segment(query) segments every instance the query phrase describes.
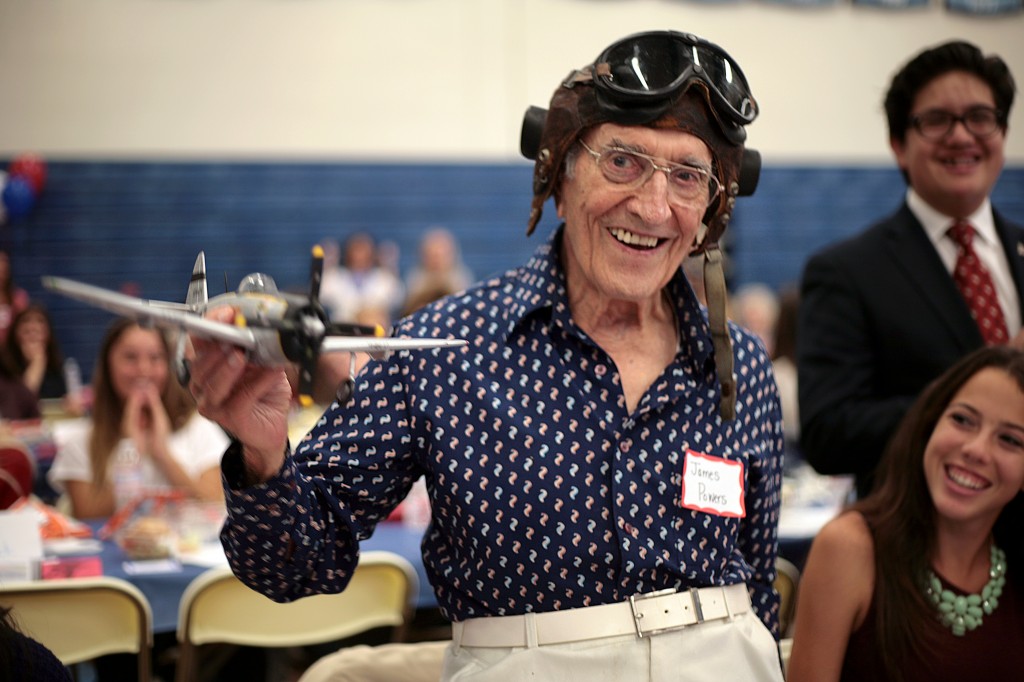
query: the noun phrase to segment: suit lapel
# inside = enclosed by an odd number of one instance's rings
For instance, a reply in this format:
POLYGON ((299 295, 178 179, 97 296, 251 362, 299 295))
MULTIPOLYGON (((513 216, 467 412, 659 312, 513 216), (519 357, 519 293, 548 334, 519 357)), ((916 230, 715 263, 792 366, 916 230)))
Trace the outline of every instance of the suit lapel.
MULTIPOLYGON (((918 305, 931 309, 965 351, 983 344, 980 333, 965 302, 934 248, 923 227, 905 204, 887 226, 886 243, 896 268, 909 282, 919 295, 917 301, 907 301, 907 315, 914 316, 918 305)), ((1015 266, 1024 283, 1024 259, 1017 256, 1015 266)))
POLYGON ((1006 221, 997 213, 993 211, 994 221, 999 238, 1003 246, 1014 282, 1022 315, 1024 318, 1024 277, 1024 230, 1006 221))

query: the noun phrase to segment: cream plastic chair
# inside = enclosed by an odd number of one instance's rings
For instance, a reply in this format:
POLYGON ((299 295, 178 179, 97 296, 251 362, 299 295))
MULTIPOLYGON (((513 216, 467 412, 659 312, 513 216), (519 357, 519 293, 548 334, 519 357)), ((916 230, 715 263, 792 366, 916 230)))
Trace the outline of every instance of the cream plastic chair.
POLYGON ((444 657, 449 640, 402 643, 391 643, 374 646, 358 645, 345 647, 316 661, 303 673, 298 682, 405 682, 439 682, 442 677, 444 657))
POLYGON ((181 597, 177 637, 181 646, 176 676, 177 682, 186 682, 194 678, 198 646, 211 643, 223 643, 263 647, 290 647, 334 641, 381 627, 393 627, 391 641, 402 641, 412 614, 413 598, 418 590, 418 579, 414 567, 398 554, 382 551, 363 552, 355 573, 345 591, 337 594, 317 594, 288 603, 277 603, 247 587, 226 567, 211 568, 192 581, 181 597))
POLYGON ((774 586, 780 597, 779 623, 780 627, 780 637, 786 637, 791 636, 793 631, 797 596, 800 577, 800 571, 793 563, 781 557, 777 557, 776 562, 777 575, 774 586))
POLYGON ((25 444, 19 441, 0 437, 0 510, 7 509, 20 499, 32 493, 33 483, 36 473, 36 464, 35 459, 25 444))
POLYGON ((13 609, 12 614, 23 631, 47 647, 68 667, 103 655, 117 653, 132 653, 138 655, 139 681, 147 682, 151 679, 150 666, 152 639, 152 617, 150 604, 142 592, 129 582, 118 578, 102 576, 0 584, 0 603, 13 609))

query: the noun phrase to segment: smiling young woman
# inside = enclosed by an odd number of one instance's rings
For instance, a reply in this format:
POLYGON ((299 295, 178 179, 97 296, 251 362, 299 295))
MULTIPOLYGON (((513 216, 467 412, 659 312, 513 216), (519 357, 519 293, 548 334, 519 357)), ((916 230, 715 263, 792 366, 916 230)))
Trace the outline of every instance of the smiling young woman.
POLYGON ((969 354, 928 387, 907 414, 883 458, 877 489, 822 529, 812 547, 801 582, 792 653, 787 678, 790 682, 819 681, 1013 679, 1024 666, 1024 654, 1018 644, 1024 640, 1024 541, 1024 352, 1005 346, 991 346, 969 354))

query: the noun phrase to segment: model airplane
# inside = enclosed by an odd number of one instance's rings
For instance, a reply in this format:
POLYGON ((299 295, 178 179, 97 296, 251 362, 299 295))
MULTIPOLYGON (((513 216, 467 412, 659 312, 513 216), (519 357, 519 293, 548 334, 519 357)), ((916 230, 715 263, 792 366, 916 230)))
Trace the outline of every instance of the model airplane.
MULTIPOLYGON (((416 349, 460 347, 468 343, 463 339, 397 338, 386 337, 383 327, 330 322, 319 298, 323 261, 323 249, 315 245, 313 252, 308 296, 280 292, 272 278, 262 273, 248 274, 235 291, 208 298, 204 255, 201 251, 196 260, 184 303, 141 299, 61 277, 43 277, 43 284, 48 289, 141 322, 239 346, 247 350, 253 362, 266 366, 277 366, 295 362, 299 369, 299 399, 305 406, 312 403, 313 376, 320 354, 334 352, 363 352, 377 355, 416 349), (203 314, 212 307, 231 306, 236 310, 234 325, 206 319, 203 314)), ((184 357, 186 334, 181 333, 174 357, 180 380, 187 383, 188 375, 184 357)))

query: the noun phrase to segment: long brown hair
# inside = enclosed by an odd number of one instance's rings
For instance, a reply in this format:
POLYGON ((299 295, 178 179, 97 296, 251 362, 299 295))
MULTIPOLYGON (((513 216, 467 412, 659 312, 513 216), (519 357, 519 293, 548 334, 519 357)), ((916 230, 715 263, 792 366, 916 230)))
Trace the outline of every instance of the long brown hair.
MULTIPOLYGON (((935 547, 935 511, 924 474, 923 459, 925 448, 940 418, 963 385, 982 369, 995 368, 1005 372, 1024 393, 1024 352, 1007 347, 986 347, 964 357, 925 389, 905 416, 889 444, 881 464, 875 490, 867 497, 852 506, 866 518, 875 544, 875 588, 877 649, 891 678, 899 681, 912 660, 933 660, 937 653, 937 638, 942 631, 933 606, 925 598, 921 585, 935 547)), ((1020 579, 1024 549, 1024 493, 1019 492, 1002 510, 994 526, 995 543, 1006 552, 1009 580, 1020 579)))
POLYGON ((0 279, 0 303, 14 304, 14 299, 15 287, 10 252, 5 248, 0 248, 0 259, 5 260, 7 271, 3 279, 0 279))
POLYGON ((6 343, 7 356, 15 370, 21 375, 29 365, 17 337, 17 330, 28 318, 34 315, 41 316, 47 328, 46 356, 48 369, 60 371, 63 363, 63 356, 56 338, 51 318, 47 310, 43 305, 36 303, 30 303, 27 307, 17 313, 14 317, 9 328, 6 343))
MULTIPOLYGON (((121 318, 111 324, 104 336, 95 367, 92 381, 94 396, 92 415, 92 429, 89 445, 89 453, 95 484, 106 485, 107 467, 112 454, 122 438, 122 419, 125 405, 123 399, 114 390, 110 372, 110 350, 128 330, 141 326, 133 320, 121 318)), ((168 379, 161 396, 162 402, 171 422, 172 429, 177 430, 185 425, 195 410, 195 404, 191 396, 175 379, 175 373, 170 366, 171 344, 165 334, 155 330, 146 330, 157 334, 161 341, 169 366, 168 379)))

